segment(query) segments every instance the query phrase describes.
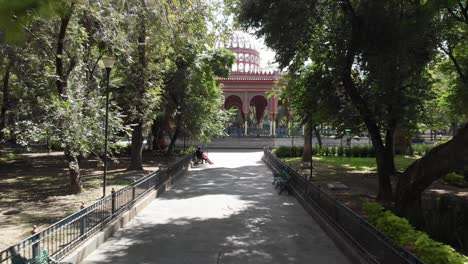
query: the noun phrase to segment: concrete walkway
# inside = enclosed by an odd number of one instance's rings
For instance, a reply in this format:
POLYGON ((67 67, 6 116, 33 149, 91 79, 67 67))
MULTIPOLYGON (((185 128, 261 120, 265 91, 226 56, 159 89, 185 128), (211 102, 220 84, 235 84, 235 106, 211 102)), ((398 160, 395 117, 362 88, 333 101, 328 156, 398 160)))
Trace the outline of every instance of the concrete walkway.
POLYGON ((261 160, 262 152, 256 151, 218 151, 208 153, 215 165, 199 165, 193 169, 170 189, 153 202, 133 221, 85 259, 84 263, 118 263, 205 264, 250 263, 255 264, 270 263, 306 263, 323 264, 336 263, 343 264, 350 263, 330 239, 294 198, 285 194, 279 196, 271 184, 272 174, 261 160))

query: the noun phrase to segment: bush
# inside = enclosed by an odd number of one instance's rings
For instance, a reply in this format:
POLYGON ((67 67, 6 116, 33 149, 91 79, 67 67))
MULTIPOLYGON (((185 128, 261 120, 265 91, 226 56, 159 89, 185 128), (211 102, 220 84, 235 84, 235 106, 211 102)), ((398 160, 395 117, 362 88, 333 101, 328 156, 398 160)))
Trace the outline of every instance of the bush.
POLYGON ((326 147, 322 147, 323 151, 323 156, 329 156, 330 154, 330 150, 328 146, 324 146, 326 147))
POLYGON ((468 187, 468 182, 465 181, 464 176, 456 173, 448 173, 443 179, 447 184, 460 187, 468 187))
POLYGON ((319 156, 323 155, 322 154, 321 150, 322 152, 322 149, 318 146, 320 145, 313 145, 312 148, 312 155, 319 156))
POLYGON ((389 211, 386 211, 383 206, 377 203, 367 202, 363 204, 363 208, 367 216, 367 220, 379 230, 395 240, 400 246, 407 248, 427 264, 463 264, 468 262, 468 257, 457 252, 451 247, 442 243, 433 240, 425 233, 414 229, 406 219, 398 217, 389 211))
MULTIPOLYGON (((354 146, 352 147, 351 148, 351 156, 354 157, 361 157, 363 148, 360 146, 354 146)), ((364 150, 365 152, 365 149, 364 150)))
POLYGON ((296 153, 295 156, 297 157, 301 157, 303 154, 303 147, 296 146, 295 149, 296 149, 296 153))
POLYGON ((338 146, 337 153, 337 154, 339 157, 343 157, 344 155, 344 149, 341 145, 339 148, 338 146))
POLYGON ((352 153, 351 148, 344 148, 344 156, 349 157, 353 156, 352 155, 352 153))
POLYGON ((273 152, 278 158, 283 158, 292 156, 291 155, 291 151, 290 147, 286 146, 279 146, 279 147, 274 149, 273 152))
POLYGON ((412 145, 412 151, 409 152, 413 152, 411 153, 421 156, 425 155, 428 151, 434 147, 434 145, 419 144, 416 144, 412 145))
POLYGON ((336 154, 336 150, 337 152, 336 147, 330 147, 330 154, 331 156, 335 156, 336 154))
POLYGON ((278 158, 294 157, 298 157, 302 156, 303 148, 304 147, 288 146, 279 146, 279 147, 274 149, 273 152, 278 158))
POLYGON ((111 143, 109 146, 110 152, 119 155, 130 155, 130 144, 125 142, 114 142, 116 143, 111 143))
POLYGON ((191 153, 195 152, 198 149, 194 146, 191 146, 185 150, 180 151, 178 154, 180 156, 184 156, 191 153))
POLYGON ((371 149, 367 146, 361 146, 360 149, 360 157, 369 157, 369 149, 371 149))

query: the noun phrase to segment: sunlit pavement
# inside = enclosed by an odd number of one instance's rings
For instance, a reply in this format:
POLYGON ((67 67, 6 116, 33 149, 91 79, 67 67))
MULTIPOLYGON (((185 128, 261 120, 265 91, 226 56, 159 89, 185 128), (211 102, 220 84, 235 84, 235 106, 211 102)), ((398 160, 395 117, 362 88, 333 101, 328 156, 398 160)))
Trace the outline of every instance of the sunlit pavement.
POLYGON ((271 184, 272 174, 261 160, 262 151, 209 151, 209 156, 215 165, 198 165, 176 183, 172 189, 167 191, 152 203, 132 222, 90 255, 83 263, 155 263, 170 264, 253 263, 257 264, 266 263, 350 263, 327 236, 294 198, 285 194, 279 196, 271 184))

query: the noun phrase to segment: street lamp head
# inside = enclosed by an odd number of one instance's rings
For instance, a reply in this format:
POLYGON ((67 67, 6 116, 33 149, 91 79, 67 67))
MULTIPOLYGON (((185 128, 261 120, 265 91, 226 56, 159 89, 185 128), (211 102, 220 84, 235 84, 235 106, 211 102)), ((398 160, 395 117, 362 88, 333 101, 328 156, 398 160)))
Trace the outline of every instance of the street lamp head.
POLYGON ((115 59, 111 57, 106 57, 102 58, 102 60, 103 63, 105 68, 108 69, 112 69, 113 66, 115 62, 115 59))

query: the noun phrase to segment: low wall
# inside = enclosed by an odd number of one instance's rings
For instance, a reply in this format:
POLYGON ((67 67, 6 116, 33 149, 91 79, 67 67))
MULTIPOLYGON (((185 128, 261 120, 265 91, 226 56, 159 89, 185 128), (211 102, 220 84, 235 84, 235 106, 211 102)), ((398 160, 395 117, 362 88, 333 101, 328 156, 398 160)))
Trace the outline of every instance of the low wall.
POLYGON ((186 170, 183 170, 170 177, 156 189, 152 191, 140 200, 131 208, 108 224, 103 230, 93 236, 67 256, 61 261, 65 262, 78 263, 82 262, 85 258, 116 233, 116 232, 127 224, 149 205, 149 204, 166 190, 172 186, 176 180, 185 174, 186 170))
POLYGON ((468 251, 468 198, 467 194, 458 196, 451 193, 441 193, 436 190, 433 190, 424 192, 422 200, 422 206, 425 225, 423 229, 431 235, 434 239, 451 245, 467 255, 468 251))
MULTIPOLYGON (((196 146, 200 145, 206 148, 211 148, 218 149, 222 148, 224 149, 228 148, 239 149, 262 149, 265 147, 269 147, 273 148, 281 146, 303 146, 305 140, 301 137, 293 138, 284 138, 262 137, 227 137, 223 138, 214 138, 211 142, 207 143, 202 143, 198 141, 192 140, 186 140, 185 143, 186 146, 196 146)), ((324 138, 323 137, 322 142, 323 145, 334 146, 339 146, 343 144, 343 147, 346 143, 344 139, 342 143, 341 139, 324 138)), ((358 145, 369 144, 368 138, 364 138, 359 140, 355 139, 351 140, 351 145, 358 145)), ((176 143, 177 148, 184 148, 184 139, 179 139, 176 143)), ((313 138, 313 144, 318 144, 316 138, 313 138)), ((166 142, 170 142, 170 140, 166 138, 166 142)))

